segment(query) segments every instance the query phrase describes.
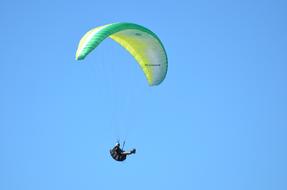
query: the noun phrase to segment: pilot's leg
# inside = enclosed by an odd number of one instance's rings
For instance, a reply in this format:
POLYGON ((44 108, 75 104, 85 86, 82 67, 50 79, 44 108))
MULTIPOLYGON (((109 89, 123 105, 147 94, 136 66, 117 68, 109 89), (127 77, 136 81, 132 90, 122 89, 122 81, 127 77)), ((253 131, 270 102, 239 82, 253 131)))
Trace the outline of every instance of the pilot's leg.
POLYGON ((136 149, 131 149, 133 150, 129 151, 122 152, 122 154, 126 155, 135 154, 136 153, 136 149))

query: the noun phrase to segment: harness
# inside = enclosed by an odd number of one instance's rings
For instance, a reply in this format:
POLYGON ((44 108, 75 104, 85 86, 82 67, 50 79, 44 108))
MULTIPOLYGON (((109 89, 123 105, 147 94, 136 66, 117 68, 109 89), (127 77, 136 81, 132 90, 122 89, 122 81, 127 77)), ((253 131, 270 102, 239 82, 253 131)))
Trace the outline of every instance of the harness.
POLYGON ((117 161, 124 161, 126 159, 126 155, 121 153, 124 152, 119 148, 116 149, 116 148, 113 149, 112 150, 111 148, 110 153, 113 159, 115 159, 117 161))

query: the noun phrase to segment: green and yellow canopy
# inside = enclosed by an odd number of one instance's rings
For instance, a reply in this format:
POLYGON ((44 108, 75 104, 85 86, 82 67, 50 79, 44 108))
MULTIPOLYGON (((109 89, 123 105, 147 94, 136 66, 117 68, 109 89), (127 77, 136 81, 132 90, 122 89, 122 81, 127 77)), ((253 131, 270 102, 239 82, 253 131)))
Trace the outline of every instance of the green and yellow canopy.
POLYGON ((105 39, 109 37, 118 43, 128 51, 136 60, 142 69, 146 77, 148 82, 151 86, 155 85, 159 85, 165 78, 167 72, 168 64, 167 55, 163 45, 160 40, 153 32, 146 28, 142 26, 136 24, 130 23, 114 23, 101 26, 97 27, 89 31, 84 35, 80 41, 76 54, 76 60, 82 60, 92 51, 105 39))

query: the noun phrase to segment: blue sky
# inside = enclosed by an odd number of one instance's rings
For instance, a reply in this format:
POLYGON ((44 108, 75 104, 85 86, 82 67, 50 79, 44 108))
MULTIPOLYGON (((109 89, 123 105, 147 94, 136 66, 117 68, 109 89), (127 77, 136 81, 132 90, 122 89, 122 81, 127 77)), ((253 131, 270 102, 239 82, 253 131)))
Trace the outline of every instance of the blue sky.
POLYGON ((0 47, 1 51, 0 74, 0 190, 12 190, 115 189, 143 189, 250 190, 287 190, 287 184, 287 52, 287 2, 278 0, 248 1, 153 1, 149 0, 141 1, 15 1, 1 0, 0 5, 0 47), (81 36, 91 28, 109 23, 122 21, 138 23, 154 31, 161 39, 166 48, 169 60, 169 70, 165 81, 158 87, 150 88, 135 61, 125 50, 108 38, 90 55, 82 63, 74 60, 76 49, 81 36), (117 163, 110 158, 108 151, 118 137, 127 138, 126 148, 137 147, 137 154, 129 158, 123 163, 117 163))

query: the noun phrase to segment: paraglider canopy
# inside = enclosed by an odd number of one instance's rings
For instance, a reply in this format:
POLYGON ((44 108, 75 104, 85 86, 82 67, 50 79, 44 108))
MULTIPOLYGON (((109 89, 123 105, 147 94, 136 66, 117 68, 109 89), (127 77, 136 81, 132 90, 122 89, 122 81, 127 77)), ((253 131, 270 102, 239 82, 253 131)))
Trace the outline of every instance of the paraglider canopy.
POLYGON ((168 62, 166 52, 163 45, 158 37, 153 32, 146 28, 142 26, 136 24, 130 23, 112 23, 92 29, 85 34, 80 41, 76 54, 76 60, 82 60, 92 51, 105 39, 109 37, 118 43, 128 51, 136 60, 140 66, 144 73, 150 86, 159 85, 165 78, 167 71, 168 66, 168 62))

